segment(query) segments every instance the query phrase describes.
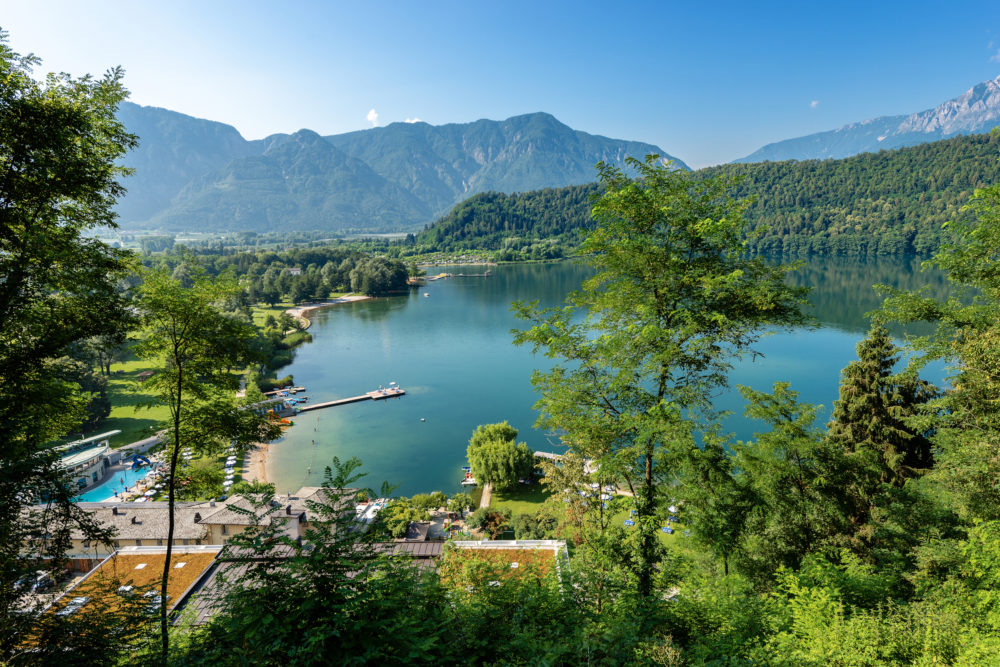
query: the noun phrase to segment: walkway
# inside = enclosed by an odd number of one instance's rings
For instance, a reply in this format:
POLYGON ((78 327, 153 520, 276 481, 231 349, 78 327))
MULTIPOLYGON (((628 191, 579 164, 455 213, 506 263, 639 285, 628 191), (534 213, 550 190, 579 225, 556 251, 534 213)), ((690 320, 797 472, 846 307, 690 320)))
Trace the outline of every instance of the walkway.
POLYGON ((491 482, 485 484, 483 488, 483 492, 481 497, 480 508, 488 508, 491 502, 493 489, 493 483, 491 482))
POLYGON ((406 394, 406 391, 400 388, 387 388, 385 389, 372 391, 362 395, 348 398, 297 407, 299 413, 317 409, 342 405, 367 400, 381 400, 389 398, 400 397, 406 394))

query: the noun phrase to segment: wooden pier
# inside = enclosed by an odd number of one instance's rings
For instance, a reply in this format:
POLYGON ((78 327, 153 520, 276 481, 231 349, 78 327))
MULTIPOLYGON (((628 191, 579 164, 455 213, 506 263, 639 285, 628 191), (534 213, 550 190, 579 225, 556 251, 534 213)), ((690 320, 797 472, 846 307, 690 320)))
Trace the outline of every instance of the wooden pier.
POLYGON ((297 409, 299 413, 317 409, 338 406, 368 400, 373 400, 377 401, 386 399, 400 397, 406 394, 406 391, 400 388, 387 388, 385 389, 372 391, 362 395, 353 397, 298 407, 297 409))

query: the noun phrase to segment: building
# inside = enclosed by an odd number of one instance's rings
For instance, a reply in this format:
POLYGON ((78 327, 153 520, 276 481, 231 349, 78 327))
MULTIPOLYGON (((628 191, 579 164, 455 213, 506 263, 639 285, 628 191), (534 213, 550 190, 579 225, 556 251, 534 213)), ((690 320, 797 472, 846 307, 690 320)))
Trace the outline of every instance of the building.
MULTIPOLYGON (((127 547, 116 551, 97 563, 90 571, 53 602, 49 608, 56 613, 69 614, 87 613, 89 609, 104 609, 115 606, 115 598, 128 595, 149 598, 149 611, 157 611, 160 599, 160 587, 166 555, 166 547, 127 547)), ((170 612, 184 601, 213 566, 221 550, 221 546, 189 546, 175 549, 172 554, 167 587, 167 607, 170 612)))
MULTIPOLYGON (((173 547, 184 547, 206 545, 222 545, 260 520, 265 520, 280 527, 281 532, 294 539, 304 538, 312 520, 316 519, 317 504, 354 511, 354 490, 346 491, 340 499, 333 499, 323 487, 304 487, 296 493, 278 496, 267 507, 259 507, 245 496, 235 496, 224 501, 175 502, 173 547)), ((77 507, 91 514, 102 525, 112 530, 114 536, 110 545, 90 540, 77 528, 71 528, 69 547, 66 554, 69 569, 85 573, 118 550, 131 547, 165 547, 168 539, 168 503, 164 501, 138 503, 120 501, 116 502, 80 502, 77 507)), ((28 512, 44 513, 47 506, 42 505, 24 510, 28 512)), ((49 535, 40 535, 35 538, 38 542, 45 543, 49 535)), ((27 548, 40 547, 44 544, 29 544, 27 548)))
POLYGON ((112 450, 109 443, 110 438, 121 433, 120 429, 74 441, 55 448, 60 458, 58 466, 82 490, 96 483, 103 478, 106 471, 113 465, 120 462, 121 454, 112 450))

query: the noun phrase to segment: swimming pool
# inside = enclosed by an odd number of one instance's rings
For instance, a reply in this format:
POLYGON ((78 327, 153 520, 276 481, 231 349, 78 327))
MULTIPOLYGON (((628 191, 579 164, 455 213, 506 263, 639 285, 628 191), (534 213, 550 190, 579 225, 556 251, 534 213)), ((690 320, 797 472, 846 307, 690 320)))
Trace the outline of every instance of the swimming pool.
POLYGON ((115 499, 115 492, 121 493, 127 486, 131 488, 140 480, 144 478, 150 470, 147 465, 138 470, 126 469, 113 474, 112 478, 103 484, 88 491, 77 498, 76 502, 101 502, 115 499))

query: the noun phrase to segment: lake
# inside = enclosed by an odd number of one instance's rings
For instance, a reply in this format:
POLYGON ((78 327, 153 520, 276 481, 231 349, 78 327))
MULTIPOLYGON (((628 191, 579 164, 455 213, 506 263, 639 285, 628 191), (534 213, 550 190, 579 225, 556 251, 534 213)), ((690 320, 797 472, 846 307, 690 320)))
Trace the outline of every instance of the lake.
MULTIPOLYGON (((492 266, 492 276, 436 280, 407 295, 339 305, 312 314, 312 343, 299 347, 294 362, 280 373, 293 373, 296 384, 306 387, 310 403, 356 396, 396 381, 408 393, 403 398, 363 402, 304 413, 294 417, 295 425, 271 446, 271 476, 281 494, 321 482, 332 457, 362 459, 367 476, 361 483, 377 488, 384 480, 397 485, 397 495, 440 490, 450 494, 459 490, 468 439, 476 425, 506 420, 520 431, 519 438, 535 450, 559 451, 557 438, 532 428, 538 414, 531 408, 537 398, 530 384, 532 369, 549 367, 547 359, 511 344, 510 329, 521 326, 508 309, 512 300, 538 301, 543 306, 556 306, 591 273, 584 264, 564 263, 492 266)), ((871 287, 876 282, 910 290, 928 284, 933 295, 945 294, 945 280, 938 274, 921 273, 917 260, 823 258, 809 260, 791 280, 796 284, 813 286, 812 313, 822 326, 770 335, 757 346, 764 356, 741 362, 731 375, 731 382, 765 390, 778 381, 789 381, 804 401, 831 406, 837 395, 841 369, 855 358, 855 347, 869 327, 865 314, 882 303, 871 287)), ((761 425, 734 414, 724 426, 738 438, 747 440, 761 425)), ((717 407, 742 413, 741 399, 734 390, 718 398, 717 407)), ((429 272, 482 273, 481 267, 437 267, 429 272)), ((945 371, 938 365, 927 379, 941 383, 945 371)))

